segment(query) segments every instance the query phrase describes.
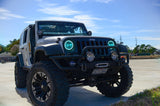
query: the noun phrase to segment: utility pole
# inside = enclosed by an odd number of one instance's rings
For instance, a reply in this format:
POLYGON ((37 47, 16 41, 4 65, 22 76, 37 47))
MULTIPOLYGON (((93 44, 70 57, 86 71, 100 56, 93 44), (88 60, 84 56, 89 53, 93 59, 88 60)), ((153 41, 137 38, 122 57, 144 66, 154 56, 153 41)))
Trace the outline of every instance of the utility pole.
POLYGON ((120 36, 120 44, 123 44, 121 34, 120 36))
POLYGON ((137 48, 137 37, 135 37, 136 45, 137 48))

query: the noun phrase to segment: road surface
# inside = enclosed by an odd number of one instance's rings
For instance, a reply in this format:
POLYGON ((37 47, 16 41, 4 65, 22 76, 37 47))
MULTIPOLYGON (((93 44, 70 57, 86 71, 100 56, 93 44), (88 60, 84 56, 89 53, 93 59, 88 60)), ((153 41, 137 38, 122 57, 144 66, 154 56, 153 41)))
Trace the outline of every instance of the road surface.
MULTIPOLYGON (((70 90, 70 94, 68 100, 65 105, 66 106, 104 106, 109 105, 113 103, 117 102, 121 100, 127 100, 127 98, 135 94, 136 93, 143 91, 145 89, 149 89, 155 87, 160 86, 160 59, 148 59, 144 60, 131 60, 130 63, 130 67, 132 68, 134 77, 134 80, 132 88, 126 94, 121 97, 117 98, 111 98, 105 97, 99 93, 95 87, 92 88, 87 86, 85 87, 79 87, 71 88, 70 90)), ((17 89, 15 88, 14 77, 14 63, 9 63, 1 64, 0 62, 0 106, 32 106, 30 101, 28 97, 26 89, 17 89)))

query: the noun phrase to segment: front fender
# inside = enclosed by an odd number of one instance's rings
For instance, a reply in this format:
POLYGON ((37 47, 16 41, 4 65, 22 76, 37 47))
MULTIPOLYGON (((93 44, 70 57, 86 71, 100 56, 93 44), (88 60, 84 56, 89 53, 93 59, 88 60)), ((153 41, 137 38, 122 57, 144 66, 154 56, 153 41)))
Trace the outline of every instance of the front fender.
POLYGON ((62 49, 60 45, 58 44, 49 44, 45 45, 39 46, 35 48, 35 53, 39 51, 43 51, 44 52, 46 56, 60 55, 64 54, 62 49))

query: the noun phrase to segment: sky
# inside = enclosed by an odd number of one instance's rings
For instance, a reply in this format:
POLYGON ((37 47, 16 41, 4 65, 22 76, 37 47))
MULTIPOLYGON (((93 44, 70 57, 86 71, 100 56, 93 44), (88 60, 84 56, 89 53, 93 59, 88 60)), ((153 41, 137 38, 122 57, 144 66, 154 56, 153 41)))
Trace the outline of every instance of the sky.
POLYGON ((120 36, 125 45, 127 45, 133 49, 136 44, 136 37, 138 45, 143 44, 150 44, 156 48, 160 49, 160 0, 0 0, 0 44, 5 45, 9 44, 9 41, 15 39, 19 39, 20 35, 24 29, 26 27, 30 24, 34 23, 35 20, 51 20, 74 21, 83 22, 86 26, 88 30, 92 31, 93 36, 101 36, 113 38, 118 42, 120 41, 120 36))

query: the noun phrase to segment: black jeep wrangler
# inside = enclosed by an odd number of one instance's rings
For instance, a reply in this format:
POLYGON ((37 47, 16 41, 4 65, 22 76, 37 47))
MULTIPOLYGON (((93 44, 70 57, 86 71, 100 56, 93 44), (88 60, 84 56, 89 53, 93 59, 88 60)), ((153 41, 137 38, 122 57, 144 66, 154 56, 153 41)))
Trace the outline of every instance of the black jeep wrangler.
POLYGON ((129 62, 129 58, 127 50, 125 46, 118 44, 112 39, 107 37, 91 37, 92 34, 91 31, 87 31, 87 30, 83 23, 72 22, 56 21, 36 21, 35 24, 29 26, 22 32, 20 40, 20 51, 17 55, 15 67, 15 83, 17 88, 22 88, 27 87, 28 94, 33 104, 37 106, 48 106, 52 105, 57 106, 62 106, 67 100, 69 93, 69 88, 77 86, 86 86, 88 85, 92 87, 96 86, 99 91, 104 95, 108 97, 118 97, 122 95, 127 92, 130 88, 132 84, 133 77, 132 72, 128 64, 129 62))

